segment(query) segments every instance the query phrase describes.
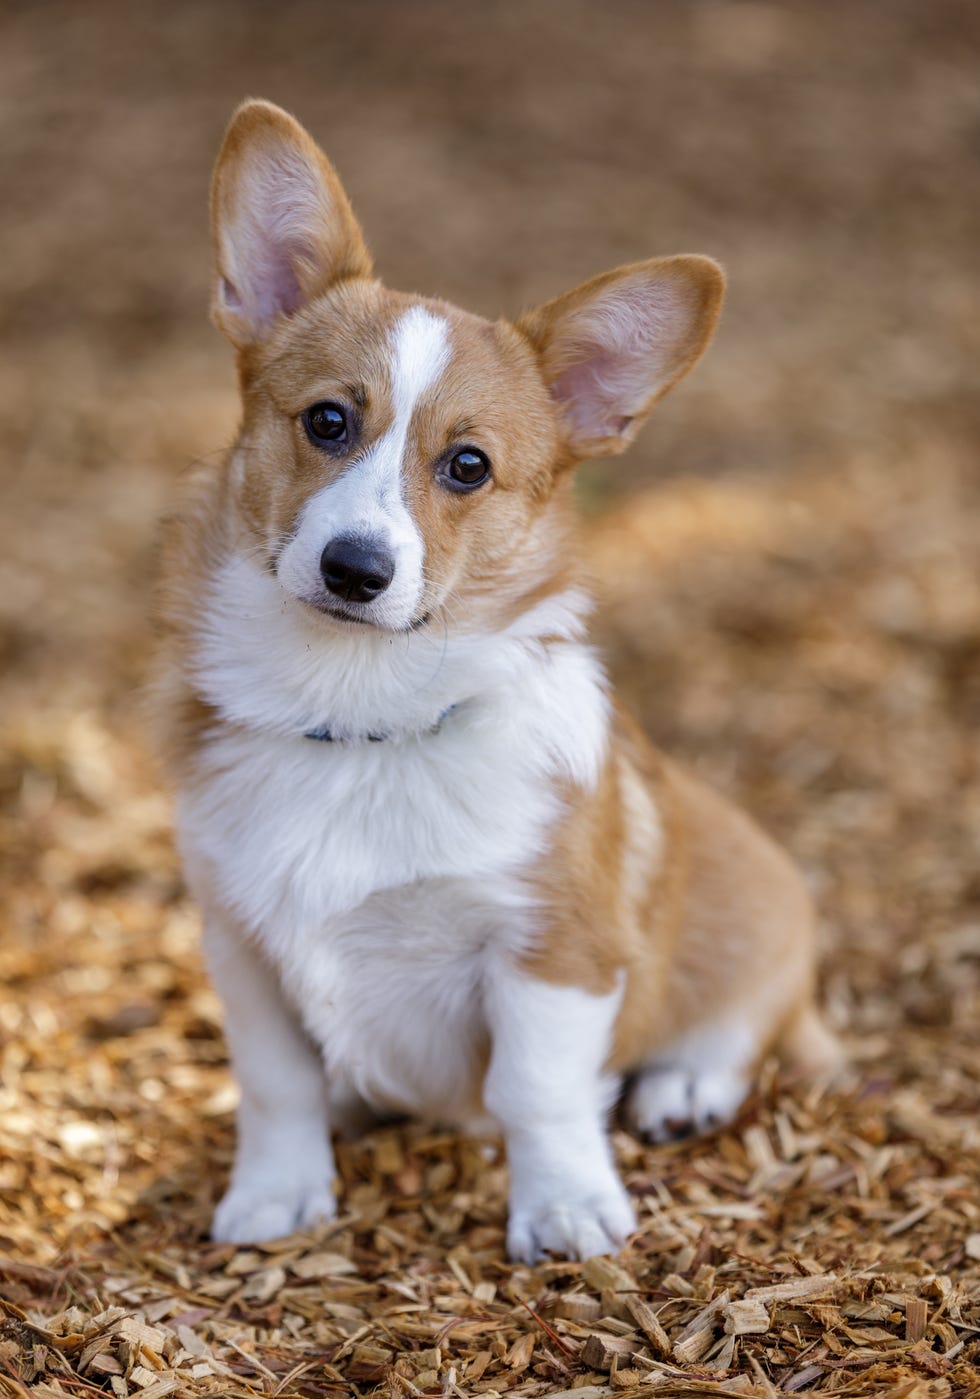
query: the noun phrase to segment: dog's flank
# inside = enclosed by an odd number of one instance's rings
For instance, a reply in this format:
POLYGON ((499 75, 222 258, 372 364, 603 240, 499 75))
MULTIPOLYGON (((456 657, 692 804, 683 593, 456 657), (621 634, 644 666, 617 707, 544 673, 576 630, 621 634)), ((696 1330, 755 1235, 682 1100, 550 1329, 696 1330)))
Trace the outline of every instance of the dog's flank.
POLYGON ((623 451, 653 406, 704 352, 720 310, 724 278, 710 259, 684 256, 634 264, 598 278, 513 322, 489 322, 441 302, 390 292, 373 278, 366 246, 336 174, 308 135, 280 109, 254 101, 234 115, 216 169, 211 203, 216 254, 213 318, 237 350, 243 409, 241 433, 223 465, 200 470, 167 532, 158 697, 161 733, 177 784, 179 837, 188 880, 204 911, 207 956, 225 1007, 230 1052, 241 1089, 236 1167, 213 1224, 216 1238, 260 1241, 333 1214, 330 1130, 397 1110, 504 1129, 511 1168, 510 1253, 529 1259, 548 1249, 580 1256, 619 1247, 632 1227, 632 1210, 612 1163, 605 1118, 627 1079, 626 1117, 650 1138, 721 1122, 736 1113, 759 1057, 772 1048, 826 1065, 837 1052, 813 1008, 812 910, 797 872, 749 821, 654 751, 615 704, 585 633, 590 606, 571 509, 571 469, 583 458, 623 451))

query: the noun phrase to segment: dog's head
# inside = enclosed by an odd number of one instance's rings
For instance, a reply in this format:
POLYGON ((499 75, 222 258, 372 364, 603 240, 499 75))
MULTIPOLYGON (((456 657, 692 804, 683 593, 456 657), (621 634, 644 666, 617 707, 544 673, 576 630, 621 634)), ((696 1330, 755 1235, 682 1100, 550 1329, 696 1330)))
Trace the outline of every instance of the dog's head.
POLYGON ((709 341, 722 304, 723 276, 715 262, 690 255, 637 263, 606 274, 514 321, 490 322, 444 303, 388 291, 374 277, 364 240, 336 174, 309 135, 279 107, 249 101, 232 118, 215 170, 211 207, 216 254, 213 319, 238 350, 244 422, 233 475, 238 504, 256 550, 288 593, 336 624, 406 632, 437 616, 492 624, 550 590, 571 565, 563 553, 566 492, 558 488, 578 460, 623 451, 656 401, 695 363, 709 341))

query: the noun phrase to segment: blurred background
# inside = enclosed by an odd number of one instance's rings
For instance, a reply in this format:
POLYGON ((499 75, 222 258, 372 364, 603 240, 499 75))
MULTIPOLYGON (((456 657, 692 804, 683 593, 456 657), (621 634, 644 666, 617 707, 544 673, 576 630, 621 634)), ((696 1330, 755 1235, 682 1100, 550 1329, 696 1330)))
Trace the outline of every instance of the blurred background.
MULTIPOLYGON (((220 1155, 230 1142, 216 1011, 197 964, 194 912, 185 902, 170 843, 166 794, 146 755, 138 701, 151 639, 150 598, 157 524, 184 466, 227 445, 237 421, 231 356, 208 322, 207 183, 224 122, 244 95, 265 95, 297 113, 337 164, 386 280, 399 288, 446 296, 490 316, 515 313, 617 263, 656 254, 705 251, 726 264, 731 288, 719 336, 695 374, 663 404, 628 458, 586 469, 581 486, 588 555, 602 601, 597 633, 617 681, 653 735, 743 802, 796 852, 822 901, 826 1000, 880 1075, 927 1087, 930 1100, 955 1111, 980 1018, 980 777, 976 738, 980 709, 980 297, 980 9, 968 0, 772 0, 339 3, 27 3, 7 2, 0 32, 0 346, 0 962, 8 1112, 1 1183, 21 1192, 3 1231, 27 1246, 39 1221, 123 1218, 189 1109, 220 1155), (116 1124, 100 1178, 69 1165, 99 1143, 102 1119, 116 1124)), ((210 1197, 218 1178, 204 1170, 185 1188, 210 1197)))

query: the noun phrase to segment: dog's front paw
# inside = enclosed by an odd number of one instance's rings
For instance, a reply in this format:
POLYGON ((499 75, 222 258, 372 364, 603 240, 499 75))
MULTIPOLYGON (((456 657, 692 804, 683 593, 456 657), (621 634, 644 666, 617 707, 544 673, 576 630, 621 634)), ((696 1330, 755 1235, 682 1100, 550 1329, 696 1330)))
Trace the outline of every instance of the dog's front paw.
POLYGON ((583 1260, 593 1256, 618 1252, 635 1226, 635 1214, 625 1190, 617 1178, 613 1177, 599 1189, 556 1191, 550 1199, 512 1200, 508 1228, 508 1252, 512 1259, 533 1263, 549 1252, 583 1260))
POLYGON ((336 1202, 328 1179, 288 1184, 233 1183, 218 1205, 213 1218, 211 1233, 213 1240, 240 1244, 257 1243, 286 1236, 298 1230, 311 1229, 334 1218, 337 1212, 336 1202))

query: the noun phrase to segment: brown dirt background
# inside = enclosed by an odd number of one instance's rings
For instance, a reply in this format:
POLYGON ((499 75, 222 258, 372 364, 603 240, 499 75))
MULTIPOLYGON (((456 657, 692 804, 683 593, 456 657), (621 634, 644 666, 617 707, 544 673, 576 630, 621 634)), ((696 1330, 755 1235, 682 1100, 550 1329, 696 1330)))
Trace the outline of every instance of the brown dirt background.
MULTIPOLYGON (((789 1275, 893 1276, 876 1338, 836 1330, 830 1314, 741 1340, 732 1353, 678 1351, 656 1383, 717 1383, 720 1365, 751 1394, 799 1387, 857 1393, 976 1394, 980 1224, 977 1172, 980 1025, 980 474, 980 9, 965 0, 905 0, 450 3, 59 3, 8 3, 0 23, 0 705, 1 1240, 12 1303, 85 1331, 111 1301, 167 1324, 180 1316, 231 1368, 188 1379, 190 1359, 166 1358, 180 1393, 342 1393, 384 1382, 396 1393, 485 1391, 543 1393, 592 1375, 585 1363, 508 1347, 541 1332, 511 1297, 516 1286, 557 1319, 566 1287, 591 1287, 574 1268, 530 1276, 501 1262, 502 1180, 451 1139, 389 1133, 344 1156, 352 1214, 330 1244, 368 1281, 320 1288, 336 1333, 281 1329, 283 1306, 252 1264, 201 1243, 231 1150, 229 1096, 215 1002, 204 983, 168 833, 167 800, 145 754, 137 696, 148 658, 155 527, 182 467, 228 443, 237 417, 230 357, 206 319, 209 267, 205 204, 210 165, 231 107, 251 93, 294 109, 336 161, 387 281, 495 314, 513 313, 613 264, 653 254, 703 250, 726 264, 731 290, 718 340, 696 373, 663 405, 628 458, 582 474, 588 545, 603 602, 597 633, 617 680, 654 737, 745 803, 803 862, 823 907, 825 1001, 861 1066, 861 1086, 829 1100, 770 1085, 731 1132, 684 1150, 619 1149, 636 1196, 653 1201, 628 1264, 645 1296, 698 1299, 789 1275), (352 1361, 342 1306, 374 1319, 422 1278, 436 1316, 440 1285, 460 1309, 488 1277, 502 1342, 450 1339, 437 1356, 403 1332, 385 1361, 352 1361), (931 1329, 905 1353, 903 1287, 928 1300, 931 1329), (469 1293, 444 1259, 459 1248, 469 1293)), ((61 1393, 137 1392, 132 1354, 99 1371, 53 1341, 40 1363, 17 1329, 0 1342, 0 1384, 65 1382, 61 1393)), ((639 1362, 602 1382, 627 1389, 657 1376, 639 1362)), ((595 1285, 606 1312, 627 1315, 595 1285)))

